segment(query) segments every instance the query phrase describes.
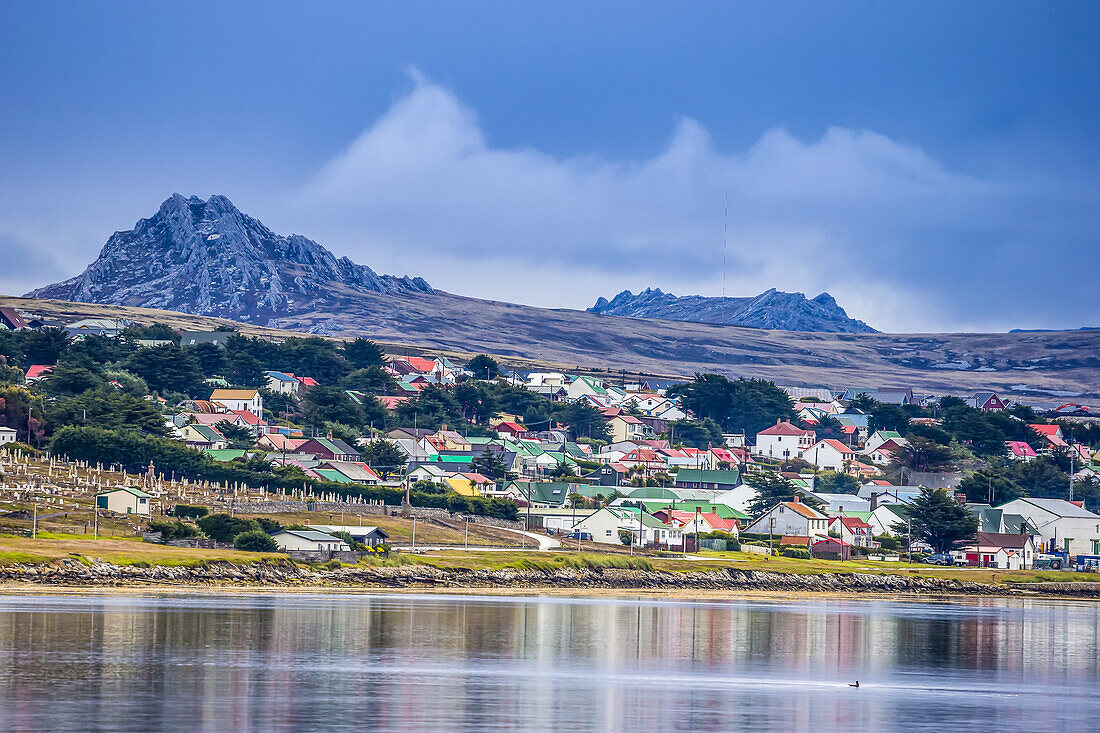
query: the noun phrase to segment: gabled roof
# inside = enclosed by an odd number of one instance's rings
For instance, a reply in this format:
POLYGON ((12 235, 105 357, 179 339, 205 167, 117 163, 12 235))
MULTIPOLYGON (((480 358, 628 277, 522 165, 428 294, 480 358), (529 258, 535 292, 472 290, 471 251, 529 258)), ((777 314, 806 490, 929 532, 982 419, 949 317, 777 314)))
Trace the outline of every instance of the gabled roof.
POLYGON ((803 436, 812 431, 803 430, 789 422, 780 422, 775 425, 759 432, 757 435, 796 436, 803 436))
POLYGON ((817 511, 804 503, 791 501, 792 502, 781 502, 781 505, 809 519, 817 519, 828 520, 827 516, 817 511))
POLYGON ((152 495, 134 487, 117 487, 96 494, 97 497, 121 491, 127 492, 136 497, 143 498, 151 498, 152 495))
POLYGON ((1011 454, 1020 457, 1036 457, 1037 455, 1033 448, 1027 443, 1023 441, 1006 441, 1006 446, 1011 454))
POLYGON ((1010 549, 1023 549, 1031 539, 1030 535, 1026 534, 1013 534, 995 533, 977 532, 975 538, 975 544, 979 547, 1002 547, 1010 549))
POLYGON ((215 389, 211 395, 210 400, 215 401, 224 399, 235 400, 251 400, 257 396, 259 390, 253 389, 215 389))

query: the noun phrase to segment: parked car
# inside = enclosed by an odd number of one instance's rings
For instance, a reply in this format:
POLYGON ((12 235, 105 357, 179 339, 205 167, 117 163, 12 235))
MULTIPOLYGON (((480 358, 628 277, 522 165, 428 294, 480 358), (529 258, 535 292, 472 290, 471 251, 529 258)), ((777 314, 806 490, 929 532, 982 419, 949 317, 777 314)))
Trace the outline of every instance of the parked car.
POLYGON ((924 563, 945 566, 953 566, 957 564, 956 559, 948 553, 937 553, 926 556, 923 560, 924 563))

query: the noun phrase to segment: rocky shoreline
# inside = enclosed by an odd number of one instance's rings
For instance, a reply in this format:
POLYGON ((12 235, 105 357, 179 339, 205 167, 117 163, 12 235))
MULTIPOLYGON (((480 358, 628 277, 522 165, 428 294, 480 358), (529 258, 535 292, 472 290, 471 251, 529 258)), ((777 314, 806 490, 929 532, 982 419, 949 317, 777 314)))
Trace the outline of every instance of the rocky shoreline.
POLYGON ((119 565, 73 558, 42 564, 14 564, 0 567, 0 584, 67 587, 164 587, 168 586, 325 587, 407 589, 554 589, 736 591, 992 596, 1048 595, 1100 599, 1100 583, 1046 583, 998 585, 934 578, 856 573, 790 574, 731 568, 718 571, 680 572, 612 568, 604 569, 443 569, 428 565, 407 565, 394 567, 344 566, 332 569, 300 565, 286 560, 263 561, 239 565, 227 562, 214 562, 191 566, 158 566, 119 565))

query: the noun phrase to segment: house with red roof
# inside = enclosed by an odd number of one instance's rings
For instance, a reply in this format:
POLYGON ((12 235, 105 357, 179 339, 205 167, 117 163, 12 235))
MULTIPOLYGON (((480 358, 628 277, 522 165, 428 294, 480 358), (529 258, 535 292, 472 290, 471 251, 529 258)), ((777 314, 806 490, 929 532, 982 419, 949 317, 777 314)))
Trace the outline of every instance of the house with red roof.
POLYGON ((493 430, 497 432, 498 436, 503 439, 509 437, 517 439, 521 439, 526 437, 528 432, 527 428, 523 425, 514 421, 503 421, 494 425, 493 430))
POLYGON ((1037 453, 1027 442, 1021 441, 1006 441, 1006 448, 1008 452, 1008 457, 1014 460, 1027 461, 1033 460, 1037 457, 1037 453))
POLYGON ((696 512, 673 509, 662 509, 652 514, 660 520, 671 526, 680 528, 686 534, 705 534, 712 531, 721 531, 728 532, 736 538, 739 533, 738 525, 735 519, 724 519, 711 512, 696 512))
POLYGON ((51 365, 32 365, 28 367, 25 376, 25 382, 29 384, 42 378, 48 374, 51 373, 54 367, 51 365))
POLYGON ((754 452, 758 455, 778 460, 787 460, 800 457, 802 452, 816 443, 816 433, 812 430, 804 429, 794 425, 788 421, 777 421, 775 425, 757 433, 756 447, 754 452))
POLYGON ((1055 424, 1048 425, 1044 424, 1029 424, 1028 427, 1043 438, 1044 444, 1044 448, 1048 450, 1061 450, 1069 447, 1066 441, 1059 425, 1055 424))
POLYGON ((872 525, 855 516, 832 516, 829 521, 829 531, 838 535, 842 541, 851 545, 870 548, 879 546, 874 540, 872 525))

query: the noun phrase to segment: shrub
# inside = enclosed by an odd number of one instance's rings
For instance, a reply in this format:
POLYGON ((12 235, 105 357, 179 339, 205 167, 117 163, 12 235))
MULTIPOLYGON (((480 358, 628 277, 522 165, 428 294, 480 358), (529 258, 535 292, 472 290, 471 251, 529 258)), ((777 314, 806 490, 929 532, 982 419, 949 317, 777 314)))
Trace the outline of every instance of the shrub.
POLYGON ((239 550, 255 552, 274 552, 278 550, 278 545, 272 537, 263 531, 257 530, 248 530, 237 535, 233 542, 235 549, 239 550))
POLYGON ((199 531, 194 527, 179 521, 171 521, 149 520, 146 531, 151 532, 161 532, 161 544, 166 543, 171 540, 191 538, 199 536, 199 531))
POLYGON ((808 549, 800 547, 785 546, 780 549, 780 555, 791 558, 798 559, 810 559, 810 553, 808 549))
POLYGON ((259 526, 253 522, 223 514, 215 514, 202 517, 197 520, 197 524, 204 534, 218 542, 233 543, 239 534, 254 530, 259 531, 259 526))
POLYGON ((887 534, 882 534, 873 538, 880 543, 881 549, 895 551, 900 547, 900 542, 897 538, 887 534))
POLYGON ((205 516, 209 513, 206 507, 181 504, 177 504, 172 511, 172 515, 178 518, 185 519, 197 519, 205 516))
POLYGON ((351 550, 356 551, 365 551, 368 549, 366 545, 355 540, 349 533, 340 531, 342 532, 331 532, 332 536, 340 539, 347 543, 351 550))

